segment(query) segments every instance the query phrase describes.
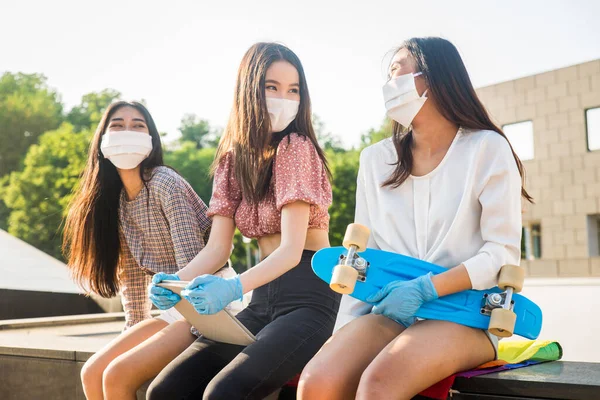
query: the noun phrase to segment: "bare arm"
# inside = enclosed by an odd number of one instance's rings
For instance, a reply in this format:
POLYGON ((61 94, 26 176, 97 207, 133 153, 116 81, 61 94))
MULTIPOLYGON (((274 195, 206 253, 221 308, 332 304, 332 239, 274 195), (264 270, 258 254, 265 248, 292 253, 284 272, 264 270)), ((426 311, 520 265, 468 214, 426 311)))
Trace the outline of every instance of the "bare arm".
POLYGON ((463 264, 439 274, 432 277, 432 281, 436 289, 438 296, 440 297, 454 293, 471 289, 472 287, 468 272, 463 264))
POLYGON ((206 246, 192 259, 188 265, 177 272, 181 280, 188 281, 198 276, 205 274, 213 274, 225 264, 230 256, 235 228, 234 222, 232 218, 216 215, 214 215, 211 232, 206 246))
POLYGON ((269 256, 254 267, 240 275, 244 294, 245 293, 272 281, 293 268, 299 263, 304 249, 308 227, 310 204, 301 201, 297 201, 286 205, 282 208, 281 229, 281 242, 279 247, 269 256))
POLYGON ((203 202, 192 190, 182 178, 156 176, 153 183, 159 196, 163 212, 168 222, 178 269, 184 268, 205 246, 206 235, 211 226, 211 221, 206 215, 207 207, 203 202))

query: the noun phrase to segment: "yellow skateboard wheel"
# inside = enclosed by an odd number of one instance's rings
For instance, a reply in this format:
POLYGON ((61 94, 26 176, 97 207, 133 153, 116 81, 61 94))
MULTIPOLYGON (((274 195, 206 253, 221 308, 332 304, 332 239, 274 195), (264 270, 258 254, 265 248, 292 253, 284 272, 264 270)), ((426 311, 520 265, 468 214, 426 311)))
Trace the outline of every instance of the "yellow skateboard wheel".
POLYGON ((515 293, 517 293, 521 291, 523 287, 525 275, 525 271, 522 267, 514 265, 504 265, 501 269, 499 274, 498 281, 498 286, 501 290, 505 290, 509 287, 512 287, 515 293))
POLYGON ((500 337, 509 337, 513 335, 514 328, 516 321, 516 314, 511 310, 500 308, 492 309, 489 325, 488 331, 494 335, 500 337))
POLYGON ((358 276, 358 271, 351 266, 345 265, 338 265, 334 268, 332 278, 330 284, 331 289, 338 293, 345 294, 349 294, 353 292, 358 276))
POLYGON ((363 251, 367 248, 367 244, 370 233, 369 228, 360 224, 354 223, 348 225, 344 238, 343 242, 343 246, 348 250, 353 245, 357 247, 357 251, 359 252, 363 251))

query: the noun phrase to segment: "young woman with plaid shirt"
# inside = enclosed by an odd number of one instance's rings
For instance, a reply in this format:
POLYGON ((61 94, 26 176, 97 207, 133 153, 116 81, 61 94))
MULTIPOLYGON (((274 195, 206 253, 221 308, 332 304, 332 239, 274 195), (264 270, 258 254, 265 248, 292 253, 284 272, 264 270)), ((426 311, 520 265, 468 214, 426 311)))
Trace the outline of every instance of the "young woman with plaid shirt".
MULTIPOLYGON (((159 133, 151 116, 141 103, 121 101, 111 104, 105 112, 92 141, 86 167, 70 207, 66 222, 64 247, 73 276, 85 288, 105 297, 112 297, 120 291, 126 318, 125 331, 87 361, 80 374, 87 399, 134 399, 138 388, 157 373, 197 338, 190 331, 190 326, 175 309, 165 310, 158 318, 150 318, 151 305, 147 292, 151 275, 159 271, 174 273, 188 264, 204 246, 212 224, 206 213, 207 207, 184 179, 173 170, 163 165, 162 151, 159 133)), ((225 276, 236 275, 230 267, 225 267, 218 272, 225 276)), ((216 272, 221 266, 216 266, 210 273, 216 272)))

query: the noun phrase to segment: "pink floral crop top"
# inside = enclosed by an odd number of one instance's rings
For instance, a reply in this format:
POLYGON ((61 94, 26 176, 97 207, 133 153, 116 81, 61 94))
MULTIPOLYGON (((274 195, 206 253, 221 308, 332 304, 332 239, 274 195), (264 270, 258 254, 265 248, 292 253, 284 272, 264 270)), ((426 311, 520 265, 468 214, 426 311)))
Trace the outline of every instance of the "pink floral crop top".
POLYGON ((279 143, 273 162, 273 173, 267 197, 257 204, 252 204, 243 198, 241 189, 236 179, 233 166, 234 160, 232 152, 227 153, 221 160, 215 172, 213 186, 213 192, 207 213, 209 217, 217 215, 233 218, 237 227, 244 236, 251 238, 257 238, 281 232, 281 210, 284 205, 298 201, 310 203, 309 228, 328 230, 329 222, 328 208, 332 202, 332 189, 323 164, 313 144, 307 137, 292 132, 279 143))

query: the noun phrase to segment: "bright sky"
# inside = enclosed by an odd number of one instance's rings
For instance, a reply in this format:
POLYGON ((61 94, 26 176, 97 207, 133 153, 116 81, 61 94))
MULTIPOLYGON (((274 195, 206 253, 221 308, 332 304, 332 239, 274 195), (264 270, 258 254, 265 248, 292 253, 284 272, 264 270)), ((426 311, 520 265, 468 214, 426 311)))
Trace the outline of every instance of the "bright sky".
POLYGON ((384 81, 383 57, 402 40, 413 36, 436 35, 449 39, 459 48, 476 88, 590 60, 600 58, 600 2, 595 0, 538 0, 400 1, 324 0, 280 1, 106 0, 93 2, 77 0, 0 0, 0 71, 43 73, 60 93, 67 108, 77 104, 84 93, 110 88, 120 90, 127 99, 145 99, 161 131, 169 132, 168 139, 176 137, 180 119, 186 113, 194 113, 220 127, 225 125, 230 109, 236 72, 243 53, 256 41, 280 41, 296 52, 304 64, 315 113, 320 116, 329 131, 340 136, 347 145, 358 144, 361 133, 379 125, 384 116, 381 87, 384 81))

